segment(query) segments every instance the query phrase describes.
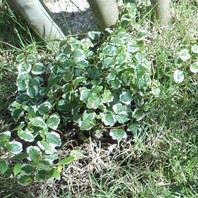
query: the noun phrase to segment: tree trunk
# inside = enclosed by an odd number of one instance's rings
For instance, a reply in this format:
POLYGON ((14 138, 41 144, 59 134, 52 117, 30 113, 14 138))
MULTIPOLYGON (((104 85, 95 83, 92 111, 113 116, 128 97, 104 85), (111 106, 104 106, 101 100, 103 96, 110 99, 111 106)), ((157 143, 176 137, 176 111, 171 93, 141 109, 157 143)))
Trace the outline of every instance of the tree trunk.
POLYGON ((41 38, 48 39, 59 39, 64 38, 64 35, 60 29, 55 23, 48 12, 47 12, 46 8, 43 3, 42 0, 7 0, 8 3, 12 9, 17 11, 18 14, 19 12, 28 24, 41 38))
POLYGON ((170 20, 170 0, 151 0, 152 5, 155 6, 156 6, 154 15, 154 20, 156 20, 156 19, 160 21, 161 24, 162 22, 162 25, 166 25, 164 26, 168 25, 168 24, 170 20))
POLYGON ((95 16, 96 20, 96 21, 100 29, 104 31, 105 29, 106 28, 111 26, 115 24, 118 19, 119 12, 117 2, 116 4, 116 0, 88 0, 89 3, 92 10, 95 16))

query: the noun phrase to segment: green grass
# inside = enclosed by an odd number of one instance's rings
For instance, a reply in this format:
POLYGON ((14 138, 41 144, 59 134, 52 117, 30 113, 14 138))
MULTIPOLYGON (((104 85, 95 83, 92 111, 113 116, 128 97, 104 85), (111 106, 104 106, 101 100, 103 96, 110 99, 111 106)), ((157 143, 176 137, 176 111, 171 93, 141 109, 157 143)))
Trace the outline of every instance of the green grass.
MULTIPOLYGON (((61 181, 36 184, 32 186, 24 188, 7 179, 2 176, 0 178, 0 196, 9 197, 59 197, 116 198, 124 197, 151 198, 155 197, 170 198, 193 198, 198 197, 198 124, 197 95, 198 89, 197 74, 193 74, 189 72, 190 62, 180 67, 185 72, 185 79, 180 85, 174 82, 172 77, 175 70, 180 66, 177 60, 178 52, 183 48, 188 48, 197 43, 197 34, 198 30, 197 21, 197 9, 196 4, 191 4, 187 1, 182 3, 172 10, 175 16, 174 23, 169 29, 163 31, 156 26, 152 31, 146 21, 142 22, 145 28, 149 30, 153 40, 148 45, 148 55, 153 61, 154 76, 160 83, 161 94, 157 97, 150 95, 147 101, 149 110, 142 124, 142 130, 134 135, 133 139, 120 145, 115 146, 112 153, 106 145, 101 145, 92 140, 90 144, 84 144, 80 148, 86 155, 85 159, 63 168, 63 175, 61 181)), ((25 33, 22 27, 16 26, 17 30, 12 29, 14 34, 9 35, 11 42, 7 45, 8 41, 5 37, 8 29, 1 33, 4 40, 0 45, 0 49, 3 54, 8 51, 11 55, 15 56, 21 52, 29 50, 33 52, 38 49, 33 36, 25 33)), ((14 94, 15 86, 5 89, 6 80, 13 83, 10 79, 14 79, 15 68, 12 69, 12 64, 4 63, 1 58, 0 65, 0 80, 2 79, 0 86, 1 97, 7 94, 2 101, 14 94)), ((5 108, 0 108, 0 131, 9 128, 10 121, 5 113, 5 108)), ((7 20, 8 14, 2 13, 4 17, 0 19, 0 30, 3 26, 3 20, 7 20)), ((45 46, 39 48, 41 54, 45 56, 45 46)), ((193 57, 190 61, 197 61, 197 57, 193 57)), ((9 57, 4 57, 5 60, 9 60, 9 57)))

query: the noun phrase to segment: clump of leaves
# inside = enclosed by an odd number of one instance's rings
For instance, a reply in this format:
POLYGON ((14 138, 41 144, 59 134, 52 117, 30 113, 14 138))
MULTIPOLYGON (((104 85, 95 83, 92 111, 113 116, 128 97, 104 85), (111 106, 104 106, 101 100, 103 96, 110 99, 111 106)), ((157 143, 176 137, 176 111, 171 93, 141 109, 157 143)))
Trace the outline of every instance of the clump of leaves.
MULTIPOLYGON (((74 126, 82 133, 87 131, 93 135, 102 136, 103 131, 107 131, 115 140, 120 141, 126 137, 127 133, 132 131, 136 122, 142 119, 146 110, 146 100, 147 91, 151 84, 151 64, 147 59, 144 50, 144 44, 141 38, 137 40, 121 28, 116 31, 111 33, 104 43, 97 49, 95 45, 98 41, 99 36, 99 32, 90 32, 87 38, 79 40, 73 37, 61 43, 60 50, 57 54, 54 61, 47 65, 41 62, 36 54, 22 54, 17 57, 18 65, 18 74, 17 81, 18 93, 15 101, 11 104, 9 108, 14 119, 18 125, 14 130, 1 133, 0 140, 1 146, 3 146, 13 155, 15 159, 28 159, 28 164, 23 164, 17 163, 14 167, 14 173, 17 175, 19 183, 26 185, 33 181, 53 177, 58 178, 61 165, 73 160, 75 158, 71 156, 55 164, 54 161, 58 159, 57 147, 62 145, 60 129, 62 131, 68 124, 74 126), (33 178, 33 168, 38 172, 33 178)), ((2 161, 4 169, 1 171, 6 172, 8 168, 6 163, 2 161)))
MULTIPOLYGON (((27 185, 34 181, 39 181, 51 178, 59 179, 62 165, 67 164, 74 160, 82 157, 82 154, 78 152, 71 152, 65 159, 59 159, 57 148, 64 144, 62 134, 71 129, 76 128, 75 133, 84 134, 89 134, 95 137, 101 137, 104 133, 108 133, 111 137, 119 142, 129 134, 137 131, 142 126, 138 123, 144 118, 148 109, 147 99, 151 93, 157 97, 160 93, 160 83, 156 80, 152 81, 152 77, 151 62, 147 59, 146 52, 145 40, 147 33, 141 30, 134 21, 134 31, 138 29, 138 33, 132 35, 125 30, 131 27, 130 17, 129 17, 126 10, 125 14, 121 17, 120 27, 113 31, 108 30, 110 35, 101 43, 101 37, 99 32, 90 32, 86 38, 79 40, 73 37, 60 43, 60 48, 53 61, 47 64, 40 59, 38 54, 29 54, 25 53, 17 56, 18 68, 18 73, 17 82, 18 92, 15 101, 11 104, 9 108, 17 127, 11 131, 7 131, 0 134, 0 148, 9 152, 9 157, 0 161, 0 172, 7 175, 15 175, 21 185, 27 185)), ((175 71, 173 77, 176 83, 181 83, 184 79, 181 69, 175 71)), ((179 58, 184 62, 189 59, 189 55, 184 51, 179 52, 179 58)), ((197 73, 196 61, 191 68, 192 73, 197 73)), ((191 54, 197 54, 197 46, 193 45, 191 54)))

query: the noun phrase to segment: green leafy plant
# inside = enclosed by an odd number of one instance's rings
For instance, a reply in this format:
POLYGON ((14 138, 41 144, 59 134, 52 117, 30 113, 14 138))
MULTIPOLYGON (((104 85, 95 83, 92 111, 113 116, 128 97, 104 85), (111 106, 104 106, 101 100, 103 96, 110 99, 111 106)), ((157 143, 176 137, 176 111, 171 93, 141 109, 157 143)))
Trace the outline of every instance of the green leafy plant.
MULTIPOLYGON (((0 147, 10 154, 7 160, 1 160, 1 166, 0 173, 8 175, 14 174, 21 185, 27 185, 34 181, 39 181, 51 178, 59 179, 62 166, 82 157, 83 155, 77 152, 71 152, 66 158, 60 159, 58 153, 58 149, 64 142, 64 134, 71 130, 84 140, 89 135, 100 138, 107 133, 114 140, 119 142, 126 138, 128 134, 136 134, 141 128, 141 121, 146 115, 149 108, 148 98, 151 94, 157 97, 162 93, 161 85, 158 79, 153 79, 151 64, 147 57, 145 41, 148 35, 146 31, 141 30, 136 23, 134 18, 136 11, 135 7, 130 6, 124 10, 117 28, 114 31, 108 29, 109 35, 105 37, 98 32, 89 32, 87 37, 80 40, 76 38, 72 37, 60 43, 60 47, 53 59, 47 63, 40 58, 38 53, 23 53, 17 56, 18 69, 17 86, 18 90, 16 100, 10 105, 9 109, 16 124, 14 129, 0 134, 0 147), (133 34, 126 31, 127 29, 133 30, 133 34)), ((178 54, 177 67, 173 73, 172 77, 176 84, 182 83, 185 79, 186 72, 181 65, 190 64, 190 72, 197 73, 197 62, 191 62, 191 58, 197 55, 197 45, 193 45, 190 49, 183 48, 178 54)))
MULTIPOLYGON (((9 131, 1 134, 0 140, 2 145, 16 158, 22 154, 20 153, 25 153, 24 159, 28 159, 29 162, 27 166, 37 170, 37 174, 34 179, 40 180, 40 172, 48 177, 53 177, 54 171, 57 173, 57 166, 53 162, 58 159, 57 148, 62 145, 61 134, 68 125, 72 126, 80 133, 88 131, 92 136, 96 133, 102 135, 103 131, 107 130, 112 138, 119 141, 127 137, 127 133, 132 131, 130 127, 145 116, 147 91, 150 87, 151 83, 151 64, 147 59, 144 50, 144 45, 143 40, 134 38, 122 28, 120 28, 109 35, 105 42, 104 41, 98 49, 95 45, 100 37, 99 32, 90 32, 87 38, 79 40, 73 37, 61 43, 60 50, 57 54, 53 62, 46 66, 39 58, 37 54, 21 54, 17 57, 18 65, 18 74, 17 81, 18 93, 16 99, 9 107, 14 120, 18 125, 13 131, 9 131), (15 132, 15 139, 11 136, 15 132)), ((18 170, 19 164, 17 164, 17 176, 20 183, 25 185, 33 181, 32 175, 24 171, 22 165, 18 170)), ((74 159, 72 156, 69 161, 74 159)))

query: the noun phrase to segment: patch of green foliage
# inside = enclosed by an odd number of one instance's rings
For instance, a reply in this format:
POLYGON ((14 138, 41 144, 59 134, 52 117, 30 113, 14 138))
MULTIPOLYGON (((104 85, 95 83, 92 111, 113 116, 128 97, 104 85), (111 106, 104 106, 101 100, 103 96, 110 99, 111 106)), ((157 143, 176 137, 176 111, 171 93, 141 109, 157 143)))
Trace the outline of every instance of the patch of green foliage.
POLYGON ((109 30, 109 37, 104 37, 97 32, 90 32, 86 38, 80 40, 73 37, 60 43, 60 47, 52 61, 48 64, 40 58, 39 53, 23 53, 17 56, 18 72, 17 82, 18 92, 15 100, 9 107, 13 118, 17 127, 13 129, 0 134, 0 149, 9 152, 9 156, 0 160, 0 172, 7 176, 14 175, 20 184, 25 186, 33 182, 45 180, 51 178, 60 179, 62 166, 83 157, 82 153, 75 151, 62 160, 58 155, 58 150, 64 143, 64 135, 69 130, 74 130, 81 137, 90 136, 100 138, 106 133, 119 143, 128 136, 133 136, 133 143, 130 151, 124 160, 127 165, 123 170, 112 170, 112 174, 104 175, 100 178, 92 179, 98 189, 95 193, 100 193, 106 197, 127 196, 143 194, 152 196, 155 191, 160 197, 162 189, 163 195, 172 196, 171 190, 175 192, 180 188, 179 196, 185 186, 195 187, 193 181, 196 177, 193 169, 196 165, 196 143, 195 124, 197 111, 195 111, 197 90, 197 45, 194 41, 191 45, 183 41, 174 52, 170 48, 161 46, 157 43, 158 49, 151 49, 157 53, 149 51, 147 44, 149 40, 147 32, 141 29, 134 19, 135 8, 131 6, 124 11, 118 28, 113 31, 109 30), (135 166, 130 169, 132 160, 136 161, 139 169, 135 166), (170 125, 175 121, 183 127, 170 125), (188 127, 183 135, 181 128, 188 127), (164 192, 167 185, 171 192, 164 192), (187 119, 188 115, 192 119, 188 124, 187 119), (177 130, 178 135, 173 136, 174 130, 177 130), (156 137, 152 138, 153 132, 157 132, 156 137), (167 130, 168 122, 171 129, 167 130), (133 187, 129 184, 134 180, 133 187), (154 186, 159 182, 159 188, 154 186), (159 173, 151 172, 156 169, 159 173), (116 185, 111 185, 114 180, 116 185), (163 132, 163 138, 159 137, 163 132), (143 140, 143 136, 149 136, 143 140), (179 149, 186 147, 183 151, 179 149), (130 180, 128 184, 125 179, 130 180), (128 32, 133 30, 133 34, 128 32), (185 138, 190 140, 185 142, 185 138), (186 155, 185 151, 191 155, 186 155), (181 154, 177 154, 178 150, 181 154))

